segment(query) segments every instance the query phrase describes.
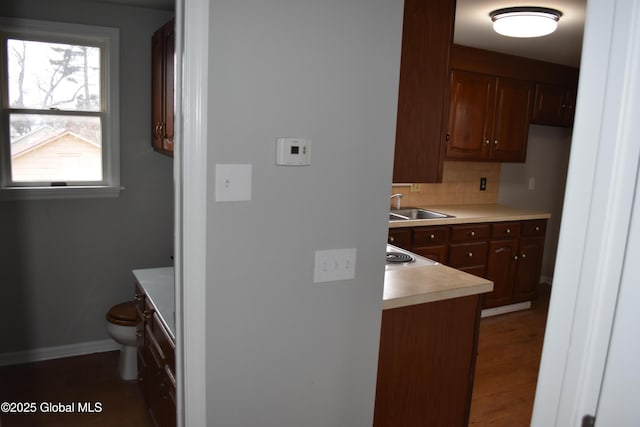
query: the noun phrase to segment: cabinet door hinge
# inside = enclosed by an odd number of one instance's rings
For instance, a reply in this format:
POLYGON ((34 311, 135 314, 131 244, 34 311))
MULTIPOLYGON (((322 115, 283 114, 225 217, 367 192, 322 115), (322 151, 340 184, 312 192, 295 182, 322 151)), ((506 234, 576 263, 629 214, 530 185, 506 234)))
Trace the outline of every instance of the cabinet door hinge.
POLYGON ((591 415, 584 415, 582 419, 582 422, 581 427, 595 427, 595 423, 596 419, 595 416, 591 415))

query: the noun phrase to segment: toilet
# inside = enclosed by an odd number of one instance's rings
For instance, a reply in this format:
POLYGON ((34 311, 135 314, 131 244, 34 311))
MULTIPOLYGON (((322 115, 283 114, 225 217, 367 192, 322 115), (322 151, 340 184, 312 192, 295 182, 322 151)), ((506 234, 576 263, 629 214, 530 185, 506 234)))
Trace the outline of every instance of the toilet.
POLYGON ((108 334, 117 342, 121 344, 121 347, 118 366, 120 375, 123 380, 132 380, 137 378, 137 357, 136 316, 136 301, 130 301, 123 303, 117 304, 110 309, 106 316, 106 326, 108 334))

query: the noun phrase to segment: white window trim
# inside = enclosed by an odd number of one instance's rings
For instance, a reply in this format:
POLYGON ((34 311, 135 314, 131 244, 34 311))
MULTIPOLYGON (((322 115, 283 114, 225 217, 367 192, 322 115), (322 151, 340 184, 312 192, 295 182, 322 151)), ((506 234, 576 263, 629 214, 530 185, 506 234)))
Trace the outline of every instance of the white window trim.
MULTIPOLYGON (((92 39, 103 46, 105 55, 104 74, 105 93, 104 97, 105 111, 105 123, 102 148, 103 152, 103 185, 81 185, 55 186, 9 186, 8 166, 10 162, 7 135, 0 135, 0 142, 7 145, 0 148, 0 200, 46 199, 116 197, 123 188, 120 184, 120 166, 119 91, 119 30, 115 28, 55 22, 0 17, 0 26, 2 33, 25 37, 34 36, 43 38, 52 37, 63 38, 71 43, 75 42, 82 43, 92 39)), ((0 91, 8 90, 4 72, 0 91)), ((0 67, 4 68, 4 63, 0 67)))

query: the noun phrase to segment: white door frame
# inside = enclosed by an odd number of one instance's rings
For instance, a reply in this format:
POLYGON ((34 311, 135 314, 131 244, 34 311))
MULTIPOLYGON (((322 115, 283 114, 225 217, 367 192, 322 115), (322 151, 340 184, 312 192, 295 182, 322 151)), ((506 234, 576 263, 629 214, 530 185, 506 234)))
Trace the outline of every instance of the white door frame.
POLYGON ((176 359, 178 391, 177 411, 178 426, 206 426, 206 230, 207 194, 207 141, 208 81, 209 0, 178 0, 176 6, 176 140, 174 157, 176 302, 177 348, 176 359))
POLYGON ((588 4, 575 125, 553 288, 532 422, 532 426, 578 426, 584 414, 596 414, 625 258, 629 228, 638 170, 640 116, 634 96, 638 98, 638 62, 640 58, 640 29, 638 23, 639 0, 589 0, 588 4))

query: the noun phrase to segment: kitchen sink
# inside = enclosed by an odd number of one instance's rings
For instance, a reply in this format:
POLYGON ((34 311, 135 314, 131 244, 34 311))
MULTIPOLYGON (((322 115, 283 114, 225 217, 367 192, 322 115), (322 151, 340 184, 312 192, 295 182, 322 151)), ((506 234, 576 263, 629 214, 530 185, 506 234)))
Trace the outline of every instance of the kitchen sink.
POLYGON ((453 218, 453 216, 438 212, 425 209, 417 208, 407 208, 403 209, 395 209, 390 211, 389 216, 389 221, 400 220, 411 220, 428 219, 432 219, 453 218))

